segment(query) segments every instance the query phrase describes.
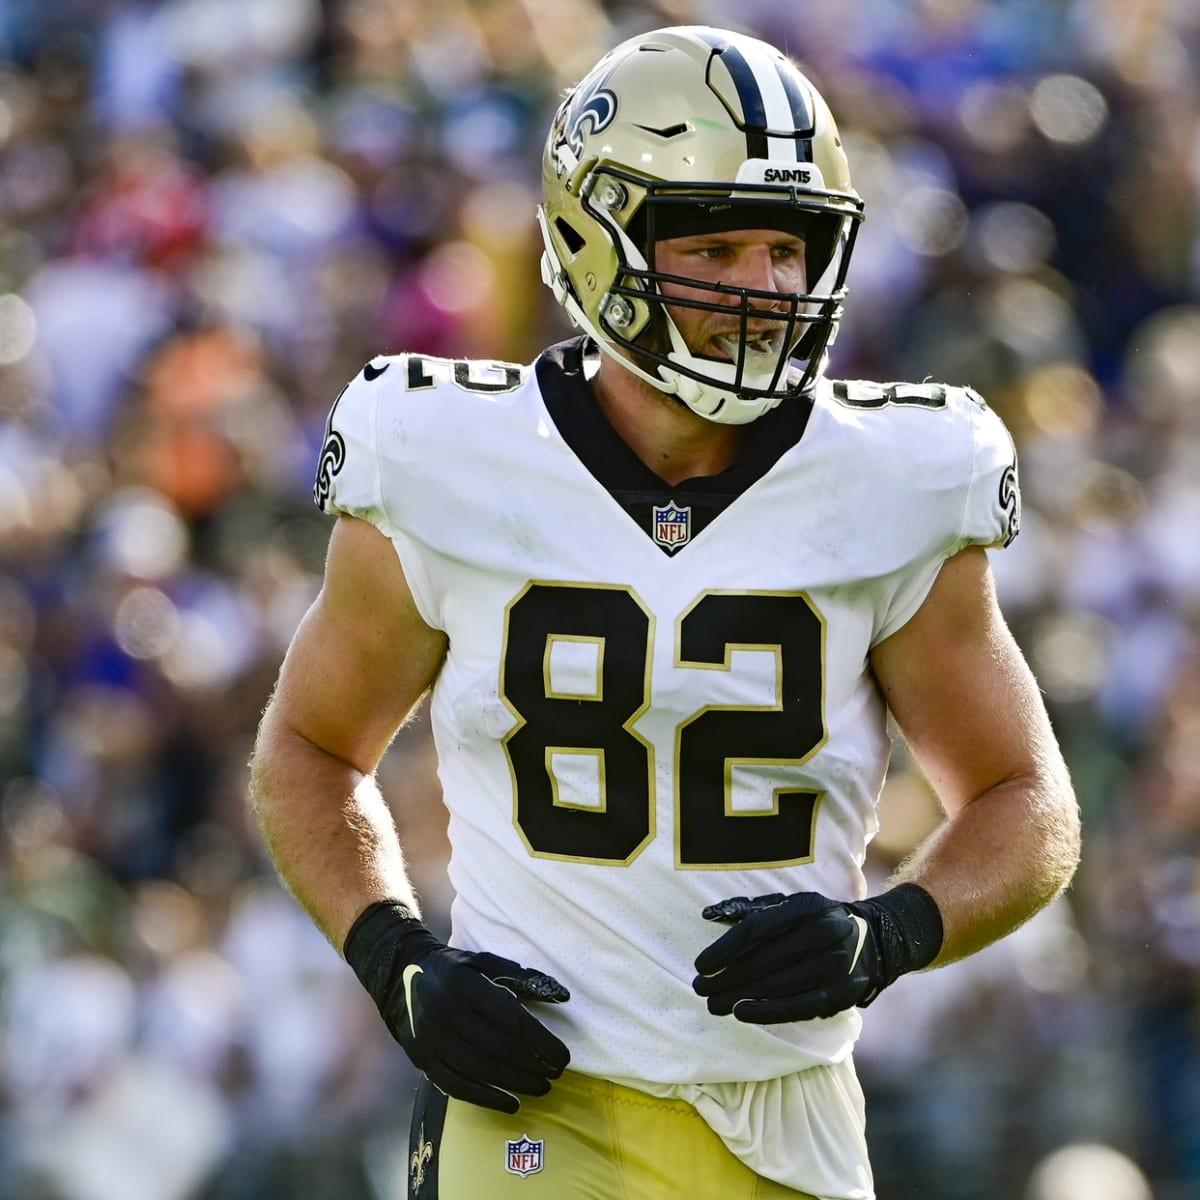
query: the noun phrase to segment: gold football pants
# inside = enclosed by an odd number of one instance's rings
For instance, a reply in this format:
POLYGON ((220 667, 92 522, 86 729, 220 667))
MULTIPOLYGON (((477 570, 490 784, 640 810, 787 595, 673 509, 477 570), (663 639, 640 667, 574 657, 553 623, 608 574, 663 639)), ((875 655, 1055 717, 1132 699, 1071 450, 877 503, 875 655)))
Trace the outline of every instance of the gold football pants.
POLYGON ((679 1100, 658 1098, 609 1082, 567 1071, 543 1098, 523 1097, 521 1110, 512 1116, 448 1098, 423 1079, 414 1111, 409 1154, 408 1200, 813 1200, 808 1196, 758 1176, 730 1152, 693 1107, 679 1100))

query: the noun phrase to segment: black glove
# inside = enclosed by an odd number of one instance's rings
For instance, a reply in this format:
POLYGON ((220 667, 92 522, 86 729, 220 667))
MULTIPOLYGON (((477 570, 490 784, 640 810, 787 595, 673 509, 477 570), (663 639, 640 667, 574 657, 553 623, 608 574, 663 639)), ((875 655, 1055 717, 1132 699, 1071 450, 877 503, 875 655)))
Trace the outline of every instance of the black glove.
POLYGON ((357 919, 346 937, 342 953, 378 1007, 388 1028, 412 1061, 437 1087, 451 1097, 507 1113, 516 1113, 521 1105, 515 1093, 544 1096, 569 1063, 569 1049, 522 1005, 522 999, 559 1003, 569 999, 569 991, 553 977, 493 954, 453 949, 438 939, 399 901, 380 901, 369 906, 357 919))
POLYGON ((770 1024, 829 1017, 854 1006, 865 1007, 902 974, 922 968, 935 959, 943 939, 941 915, 933 898, 917 884, 905 883, 875 898, 859 902, 838 902, 812 892, 733 898, 703 909, 703 918, 734 925, 697 957, 693 989, 708 1000, 709 1013, 733 1016, 746 1023, 770 1024))

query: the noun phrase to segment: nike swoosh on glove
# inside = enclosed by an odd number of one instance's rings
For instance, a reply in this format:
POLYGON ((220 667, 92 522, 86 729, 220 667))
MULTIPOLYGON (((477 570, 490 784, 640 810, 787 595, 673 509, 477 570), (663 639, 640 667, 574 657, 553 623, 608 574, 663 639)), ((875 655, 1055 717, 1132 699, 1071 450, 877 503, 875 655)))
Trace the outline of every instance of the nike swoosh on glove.
POLYGON ((933 897, 917 884, 905 883, 875 898, 857 902, 839 902, 814 892, 733 898, 703 909, 703 918, 733 926, 698 955, 693 987, 713 1015, 730 1015, 746 1023, 769 1024, 829 1017, 854 1006, 865 1007, 902 974, 927 966, 940 951, 943 935, 941 916, 933 897))
POLYGON ((569 1063, 568 1047, 529 1012, 521 1001, 567 1002, 570 992, 553 977, 494 954, 453 949, 436 937, 399 901, 380 901, 369 906, 356 920, 345 939, 343 955, 373 999, 390 1032, 414 1063, 437 1087, 451 1097, 510 1114, 520 1110, 519 1094, 544 1096, 569 1063))

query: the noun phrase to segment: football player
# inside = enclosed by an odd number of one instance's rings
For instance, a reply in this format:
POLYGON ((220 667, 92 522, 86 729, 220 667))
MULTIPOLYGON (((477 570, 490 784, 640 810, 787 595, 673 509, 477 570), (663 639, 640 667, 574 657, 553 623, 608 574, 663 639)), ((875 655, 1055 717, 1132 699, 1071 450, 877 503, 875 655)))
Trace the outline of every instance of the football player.
POLYGON ((864 1007, 902 974, 958 960, 1010 931, 1061 892, 1077 864, 1079 829, 1073 791, 1034 681, 999 612, 985 552, 1017 535, 1020 499, 1011 437, 980 396, 961 386, 834 380, 826 374, 862 211, 833 118, 811 82, 773 46, 732 32, 692 26, 645 33, 617 47, 569 94, 553 121, 543 156, 543 278, 580 332, 528 364, 434 359, 417 351, 372 359, 331 411, 315 497, 334 522, 322 592, 297 631, 260 730, 251 781, 259 819, 282 877, 354 969, 412 1062, 425 1073, 411 1127, 409 1196, 456 1200, 506 1196, 864 1200, 874 1195, 852 1052, 864 1007), (451 845, 452 931, 448 945, 426 929, 374 771, 397 729, 428 690, 451 845), (936 790, 947 819, 882 893, 867 897, 863 866, 889 757, 889 712, 936 790))

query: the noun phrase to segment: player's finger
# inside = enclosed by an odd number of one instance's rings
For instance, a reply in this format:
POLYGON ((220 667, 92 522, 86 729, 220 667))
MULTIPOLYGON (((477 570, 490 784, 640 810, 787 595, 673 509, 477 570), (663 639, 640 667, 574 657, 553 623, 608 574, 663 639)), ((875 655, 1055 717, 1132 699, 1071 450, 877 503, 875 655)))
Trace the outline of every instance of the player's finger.
POLYGON ((847 925, 839 906, 814 893, 792 898, 802 903, 767 908, 750 914, 704 949, 694 962, 700 975, 710 975, 729 968, 742 956, 750 958, 766 953, 797 958, 805 954, 823 952, 839 944, 847 935, 847 925), (765 952, 763 947, 773 944, 778 939, 786 940, 787 947, 765 952))
POLYGON ((461 981, 460 996, 474 1013, 474 1021, 456 1022, 455 1029, 471 1024, 480 1031, 495 1030, 500 1036, 500 1040, 514 1048, 514 1053, 529 1055, 544 1065, 550 1077, 558 1077, 570 1062, 570 1053, 566 1045, 516 999, 508 989, 476 972, 461 981))
POLYGON ((474 1037, 461 1037, 449 1032, 442 1039, 439 1056, 442 1063, 451 1066, 465 1077, 470 1076, 474 1081, 501 1088, 515 1094, 544 1095, 550 1090, 551 1082, 542 1064, 530 1056, 514 1054, 511 1044, 486 1042, 474 1037))
POLYGON ((440 1063, 425 1070, 431 1082, 447 1095, 453 1098, 512 1115, 520 1110, 520 1102, 518 1097, 502 1089, 471 1080, 447 1064, 440 1063))
POLYGON ((554 977, 535 969, 518 967, 516 972, 502 971, 496 974, 484 972, 492 981, 510 991, 520 1000, 553 1003, 564 1003, 570 999, 570 991, 554 977))
POLYGON ((730 898, 705 907, 702 911, 702 916, 705 920, 729 923, 735 923, 754 912, 783 903, 787 898, 782 892, 752 898, 741 896, 730 898))
POLYGON ((730 959, 722 969, 708 974, 697 974, 691 985, 700 996, 713 995, 720 991, 770 983, 777 990, 795 980, 800 988, 812 986, 828 978, 840 978, 847 973, 851 960, 852 947, 845 936, 839 936, 826 943, 822 932, 822 945, 800 944, 794 937, 782 936, 756 942, 742 953, 730 959))
POLYGON ((855 1000, 843 989, 826 989, 820 988, 779 999, 773 1000, 747 999, 738 1001, 732 1008, 732 1014, 738 1021, 751 1024, 776 1024, 796 1021, 828 1018, 854 1006, 855 1000))
POLYGON ((779 910, 767 910, 748 916, 728 930, 703 950, 697 957, 694 964, 699 975, 713 975, 728 968, 742 956, 758 956, 765 944, 787 933, 789 929, 789 923, 779 910))
POLYGON ((708 977, 697 977, 692 984, 697 994, 707 999, 709 1011, 715 1015, 726 1015, 733 1011, 736 1004, 745 1000, 780 1001, 824 987, 839 988, 848 981, 849 954, 839 950, 818 958, 782 963, 769 970, 765 969, 755 974, 735 979, 733 969, 708 977))

